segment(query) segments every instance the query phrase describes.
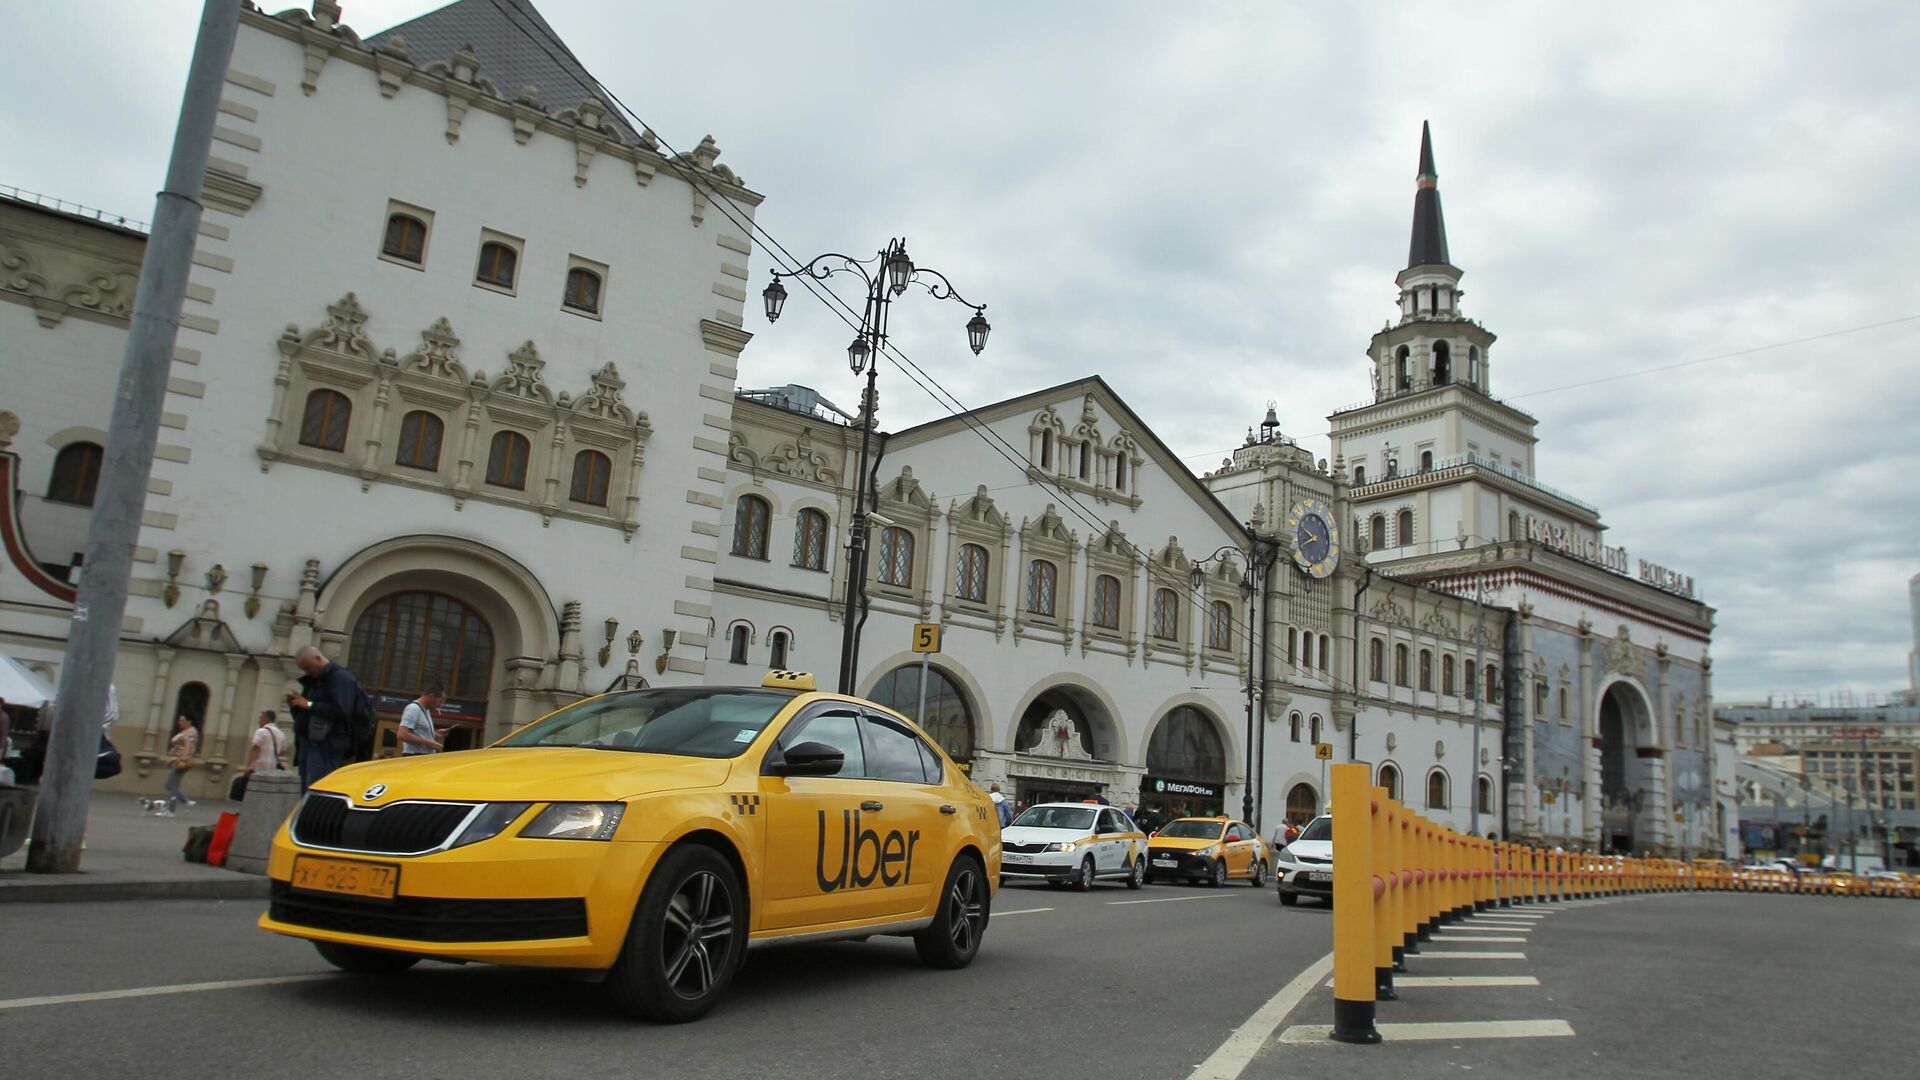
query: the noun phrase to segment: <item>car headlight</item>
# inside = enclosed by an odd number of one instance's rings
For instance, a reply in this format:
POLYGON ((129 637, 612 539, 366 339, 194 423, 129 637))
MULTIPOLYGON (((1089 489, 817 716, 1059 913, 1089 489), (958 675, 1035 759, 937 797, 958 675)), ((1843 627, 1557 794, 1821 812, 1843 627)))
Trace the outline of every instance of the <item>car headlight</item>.
POLYGON ((1201 850, 1198 854, 1202 857, 1211 858, 1220 855, 1221 849, 1219 845, 1214 845, 1201 850))
POLYGON ((483 841, 498 835, 514 822, 531 804, 527 803, 491 803, 483 807, 450 846, 455 848, 483 841))
POLYGON ((1069 841, 1067 842, 1061 842, 1051 843, 1046 846, 1044 850, 1050 852, 1056 852, 1069 853, 1075 851, 1081 842, 1079 841, 1069 841))
POLYGON ((610 840, 626 808, 623 803, 553 803, 540 813, 519 833, 520 837, 583 840, 610 840))

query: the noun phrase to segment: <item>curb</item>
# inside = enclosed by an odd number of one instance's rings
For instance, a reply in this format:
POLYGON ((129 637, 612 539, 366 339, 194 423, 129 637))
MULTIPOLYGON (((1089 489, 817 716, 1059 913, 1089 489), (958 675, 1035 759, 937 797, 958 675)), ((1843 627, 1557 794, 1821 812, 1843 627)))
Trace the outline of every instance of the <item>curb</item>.
POLYGON ((200 899, 267 899, 271 883, 266 877, 236 876, 229 878, 211 878, 199 880, 135 881, 52 880, 41 882, 0 884, 0 903, 63 902, 200 899))

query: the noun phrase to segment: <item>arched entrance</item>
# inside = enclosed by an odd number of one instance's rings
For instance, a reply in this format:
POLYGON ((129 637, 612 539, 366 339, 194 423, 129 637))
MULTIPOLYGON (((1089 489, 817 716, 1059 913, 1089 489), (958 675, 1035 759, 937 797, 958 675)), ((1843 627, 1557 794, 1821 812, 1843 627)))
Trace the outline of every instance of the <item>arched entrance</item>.
POLYGON ((1121 789, 1126 776, 1118 763, 1121 751, 1113 712, 1096 686, 1059 681, 1035 693, 1020 711, 1013 733, 1014 760, 1008 765, 1016 802, 1025 805, 1050 801, 1078 801, 1101 795, 1118 803, 1132 797, 1130 791, 1121 789))
POLYGON ((1285 819, 1290 825, 1303 826, 1317 816, 1319 804, 1318 794, 1311 785, 1303 782, 1295 784, 1288 792, 1286 802, 1285 819))
POLYGON ((443 743, 447 750, 471 749, 484 741, 483 729, 494 661, 494 634, 486 619, 453 596, 422 590, 393 593, 369 605, 357 619, 352 634, 349 664, 374 702, 379 721, 375 739, 375 757, 398 756, 401 751, 396 734, 402 710, 429 685, 441 685, 448 698, 434 718, 449 727, 443 743))
POLYGON ((1147 807, 1167 811, 1172 816, 1215 816, 1223 812, 1226 775, 1226 753, 1217 722, 1210 716, 1189 704, 1173 707, 1157 722, 1150 737, 1145 760, 1147 774, 1143 781, 1142 800, 1147 807))
POLYGON ((1596 729, 1600 756, 1602 804, 1601 814, 1602 850, 1624 852, 1637 850, 1636 844, 1648 839, 1640 835, 1640 814, 1654 810, 1649 771, 1639 749, 1651 743, 1652 711, 1643 693, 1630 683, 1618 680, 1607 686, 1601 696, 1599 720, 1596 729))
POLYGON ((882 676, 866 696, 871 700, 913 719, 957 762, 965 769, 973 760, 975 745, 973 712, 963 691, 945 672, 930 663, 926 669, 924 714, 920 712, 921 698, 921 668, 917 663, 896 667, 882 676))

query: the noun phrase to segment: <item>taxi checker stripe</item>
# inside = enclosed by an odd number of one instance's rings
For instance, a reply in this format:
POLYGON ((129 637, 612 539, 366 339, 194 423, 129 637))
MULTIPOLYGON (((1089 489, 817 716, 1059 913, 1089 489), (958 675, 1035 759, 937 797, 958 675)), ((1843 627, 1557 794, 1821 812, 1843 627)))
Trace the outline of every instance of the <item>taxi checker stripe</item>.
POLYGON ((729 796, 736 812, 749 816, 756 815, 761 801, 761 796, 757 794, 734 794, 729 796))

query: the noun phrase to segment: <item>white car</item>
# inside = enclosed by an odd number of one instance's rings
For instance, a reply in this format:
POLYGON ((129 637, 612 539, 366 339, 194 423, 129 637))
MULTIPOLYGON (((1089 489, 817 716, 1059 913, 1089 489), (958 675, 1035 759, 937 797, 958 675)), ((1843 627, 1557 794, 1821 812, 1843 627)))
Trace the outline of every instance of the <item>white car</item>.
POLYGON ((1069 884, 1084 892, 1098 879, 1122 879, 1130 889, 1139 889, 1145 880, 1147 837, 1124 813, 1114 807, 1083 803, 1043 803, 1028 808, 1002 831, 1001 880, 1038 879, 1057 885, 1069 884))
POLYGON ((1280 904, 1294 906, 1302 896, 1315 897, 1332 902, 1332 832, 1330 815, 1321 815, 1309 823, 1297 838, 1277 853, 1274 869, 1280 904))

